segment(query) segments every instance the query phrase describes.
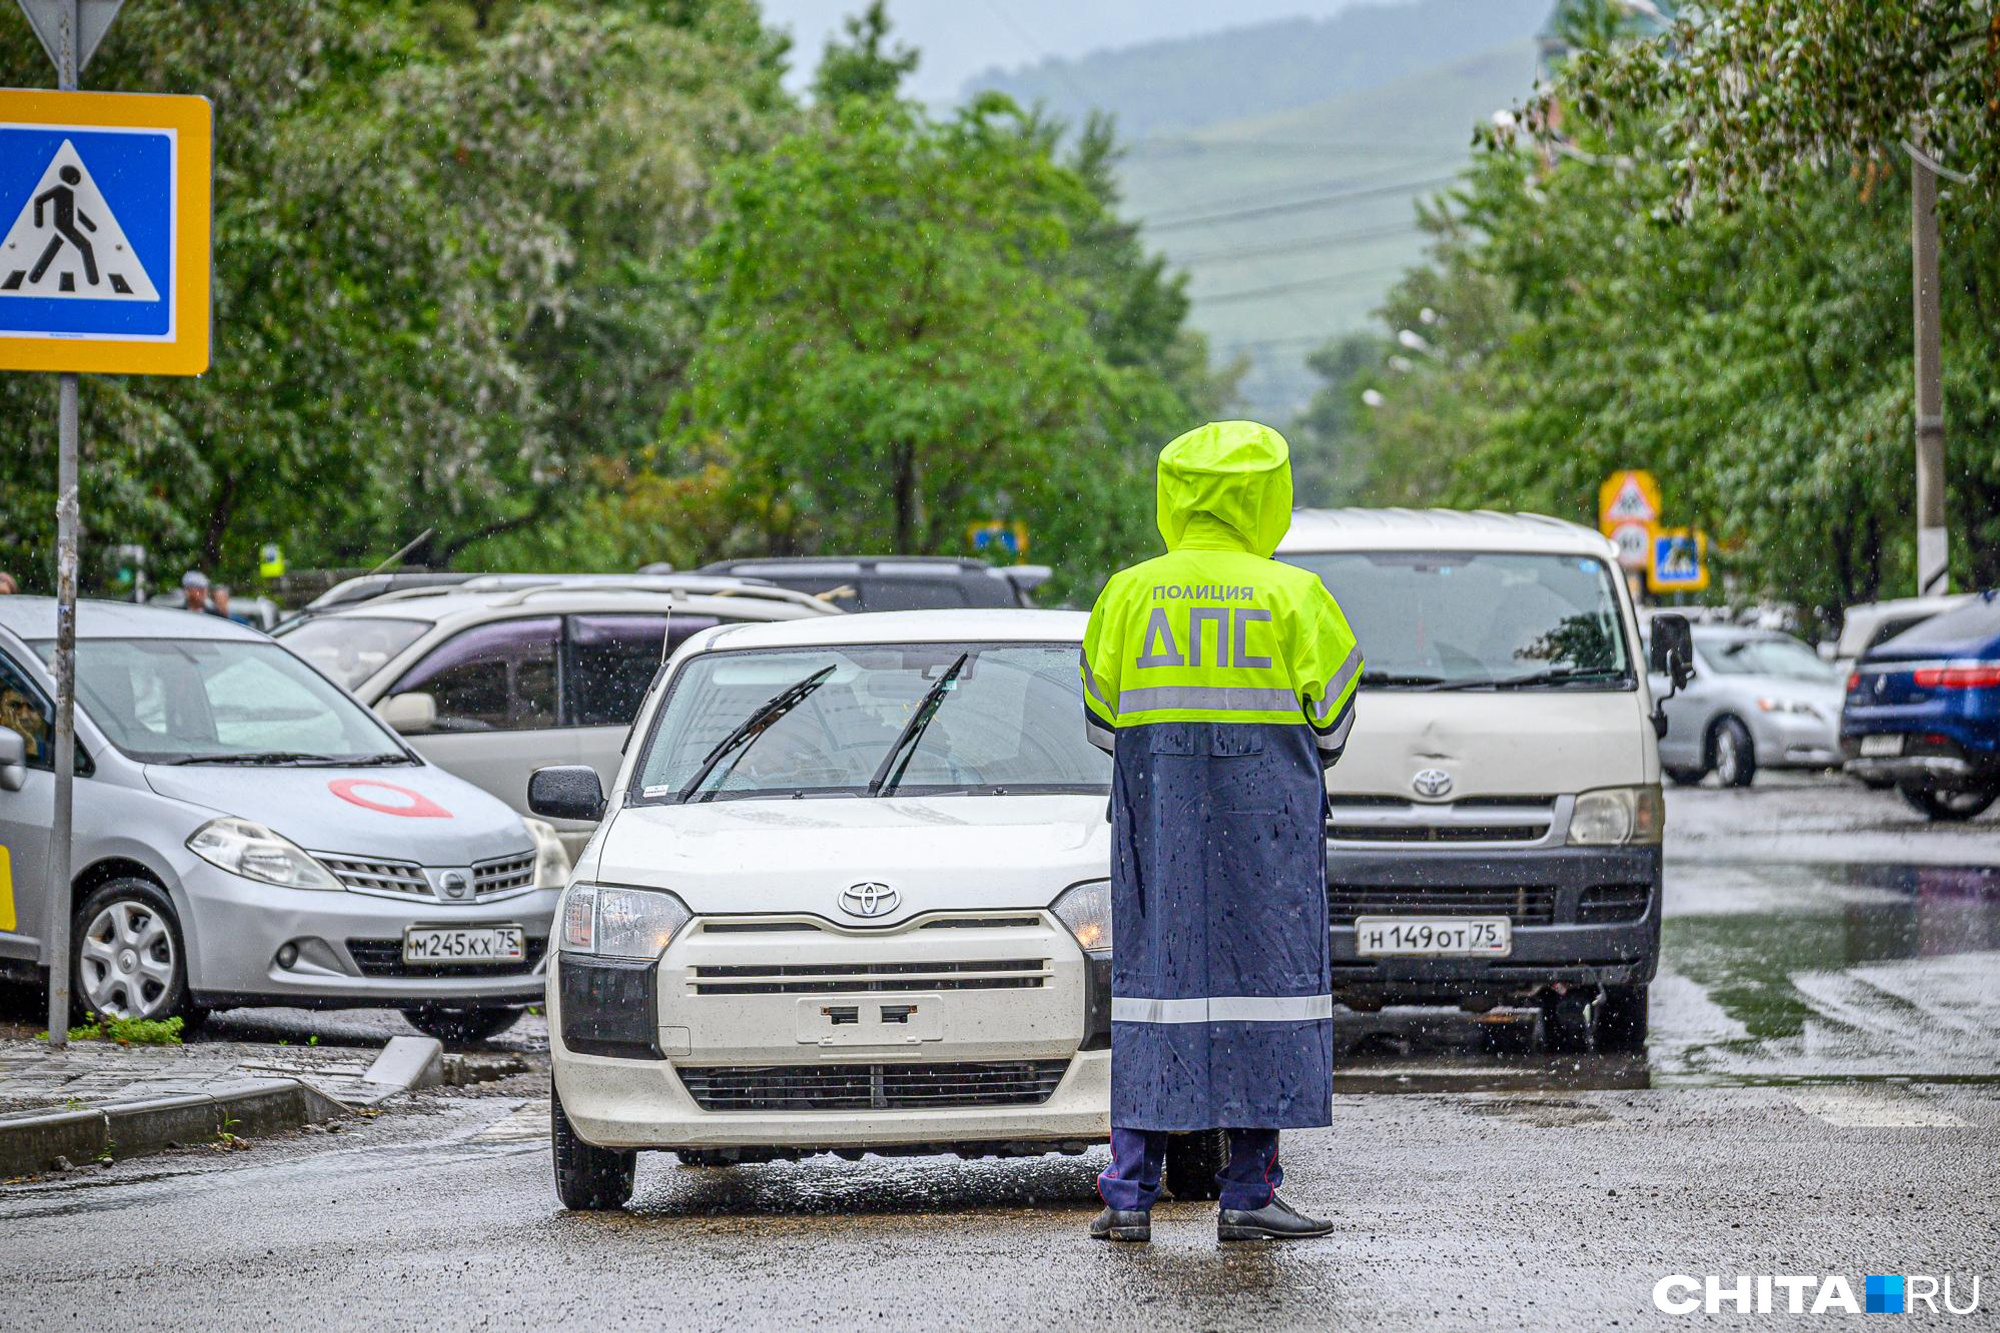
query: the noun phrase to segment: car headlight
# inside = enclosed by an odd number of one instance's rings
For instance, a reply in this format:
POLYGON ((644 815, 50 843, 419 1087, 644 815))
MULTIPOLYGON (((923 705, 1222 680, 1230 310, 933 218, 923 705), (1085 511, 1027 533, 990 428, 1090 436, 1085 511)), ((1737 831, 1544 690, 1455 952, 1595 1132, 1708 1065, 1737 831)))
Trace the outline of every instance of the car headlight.
POLYGON ((558 833, 552 825, 540 819, 524 818, 523 822, 535 845, 536 855, 534 885, 537 889, 561 889, 568 881, 573 866, 558 833))
POLYGON ((186 845, 194 854, 225 871, 264 883, 291 888, 340 891, 345 887, 322 865, 295 844, 261 824, 227 816, 210 822, 192 834, 186 845))
POLYGON ((560 907, 559 951, 606 957, 652 961, 660 957, 676 933, 693 915, 678 897, 667 891, 579 882, 568 887, 560 907))
POLYGON ((1761 697, 1756 700, 1757 707, 1766 713, 1777 712, 1791 713, 1817 717, 1819 711, 1810 703, 1799 700, 1790 700, 1768 697, 1761 697))
POLYGON ((1634 844, 1656 844, 1661 842, 1664 822, 1664 805, 1659 785, 1651 785, 1597 789, 1579 794, 1576 798, 1567 839, 1570 845, 1610 846, 1634 844))
POLYGON ((1110 955, 1113 945, 1111 886, 1107 879, 1079 884, 1065 891, 1051 906, 1050 910, 1069 930, 1087 954, 1110 955))

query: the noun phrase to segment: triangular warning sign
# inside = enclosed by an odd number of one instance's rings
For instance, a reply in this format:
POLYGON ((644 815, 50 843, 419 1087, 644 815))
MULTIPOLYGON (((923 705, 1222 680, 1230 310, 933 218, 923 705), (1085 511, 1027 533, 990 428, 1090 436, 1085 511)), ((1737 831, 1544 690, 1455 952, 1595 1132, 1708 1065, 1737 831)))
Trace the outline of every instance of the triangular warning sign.
POLYGON ((1637 477, 1628 474, 1623 480, 1619 490, 1606 511, 1606 516, 1613 521, 1635 520, 1643 522, 1657 518, 1653 505, 1641 486, 1637 477))
POLYGON ((70 140, 64 139, 0 244, 0 296, 158 302, 160 296, 70 140))

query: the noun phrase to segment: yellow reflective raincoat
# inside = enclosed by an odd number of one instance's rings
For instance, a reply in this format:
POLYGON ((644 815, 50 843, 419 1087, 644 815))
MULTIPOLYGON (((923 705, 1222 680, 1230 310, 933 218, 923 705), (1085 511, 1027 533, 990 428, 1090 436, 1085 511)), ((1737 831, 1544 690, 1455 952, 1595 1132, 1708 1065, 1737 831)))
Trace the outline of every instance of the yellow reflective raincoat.
POLYGON ((1186 433, 1163 450, 1158 467, 1158 523, 1169 553, 1115 574, 1094 606, 1082 653, 1086 731, 1114 756, 1112 1122, 1131 1129, 1286 1128, 1329 1123, 1331 1095, 1331 1001, 1321 769, 1337 759, 1351 728, 1362 657, 1338 605, 1316 574, 1270 559, 1290 522, 1292 491, 1288 449, 1279 433, 1253 422, 1220 422, 1186 433))

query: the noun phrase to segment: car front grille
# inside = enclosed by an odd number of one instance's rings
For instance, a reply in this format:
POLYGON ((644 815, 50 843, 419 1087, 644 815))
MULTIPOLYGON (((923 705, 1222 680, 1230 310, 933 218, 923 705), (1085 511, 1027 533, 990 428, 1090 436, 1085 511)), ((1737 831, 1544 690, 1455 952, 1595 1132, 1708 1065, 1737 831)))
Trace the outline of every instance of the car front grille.
MULTIPOLYGON (((433 900, 437 897, 423 869, 415 864, 398 861, 320 855, 316 858, 349 890, 433 900)), ((478 864, 471 868, 472 896, 448 901, 477 902, 505 897, 530 889, 534 885, 536 856, 532 853, 478 864)))
POLYGON ((996 1063, 872 1064, 744 1067, 683 1067, 676 1071, 692 1098, 704 1111, 828 1111, 1036 1105, 1046 1102, 1060 1082, 1069 1062, 1061 1059, 996 1063))
POLYGON ((1391 797, 1341 796, 1333 800, 1324 836, 1333 841, 1388 843, 1538 842, 1547 836, 1554 818, 1554 800, 1540 796, 1470 797, 1442 804, 1422 804, 1391 797))
POLYGON ((346 942, 350 956, 363 975, 370 978, 437 977, 447 976, 472 978, 523 975, 533 971, 546 949, 547 939, 530 937, 524 940, 524 958, 519 961, 461 964, 423 963, 405 963, 403 956, 403 941, 399 939, 368 939, 350 938, 346 942))
POLYGON ((698 995, 807 994, 1042 988, 1051 970, 1048 959, 1026 958, 951 962, 861 963, 832 962, 789 965, 745 964, 695 966, 690 969, 693 992, 698 995))
POLYGON ((522 856, 479 864, 473 867, 473 885, 476 899, 485 899, 518 891, 533 886, 535 876, 536 854, 531 853, 522 856))
POLYGON ((1399 888, 1329 884, 1329 918, 1334 925, 1351 925, 1360 916, 1506 916, 1514 925, 1533 926, 1554 924, 1557 888, 1548 885, 1483 887, 1445 886, 1417 888, 1399 888))
POLYGON ((1581 924, 1606 924, 1635 921, 1644 917, 1650 904, 1651 895, 1650 886, 1642 883, 1592 885, 1585 888, 1581 897, 1578 920, 1581 924))
POLYGON ((428 898, 433 896, 431 888, 421 869, 415 865, 398 862, 338 858, 321 855, 318 859, 346 888, 363 891, 395 893, 428 898))

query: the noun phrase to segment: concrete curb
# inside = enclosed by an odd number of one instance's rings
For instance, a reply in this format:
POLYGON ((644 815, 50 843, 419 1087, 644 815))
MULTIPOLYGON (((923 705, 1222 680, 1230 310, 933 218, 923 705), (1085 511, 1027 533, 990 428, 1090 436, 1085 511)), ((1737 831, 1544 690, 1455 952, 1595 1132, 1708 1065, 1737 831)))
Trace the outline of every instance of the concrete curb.
MULTIPOLYGON (((0 1119, 0 1179, 61 1168, 63 1158, 73 1166, 105 1158, 126 1159, 178 1146, 212 1141, 225 1132, 237 1138, 248 1138, 335 1119, 356 1109, 298 1078, 276 1077, 246 1080, 214 1093, 185 1093, 95 1107, 0 1119)), ((393 1037, 364 1077, 373 1089, 357 1104, 373 1106, 412 1089, 435 1086, 442 1080, 442 1045, 432 1038, 393 1037)))

